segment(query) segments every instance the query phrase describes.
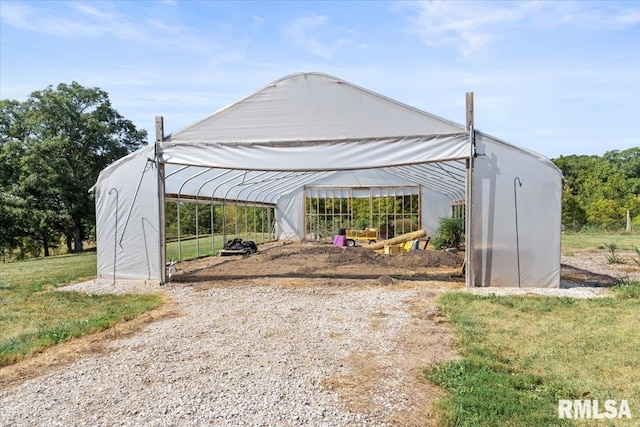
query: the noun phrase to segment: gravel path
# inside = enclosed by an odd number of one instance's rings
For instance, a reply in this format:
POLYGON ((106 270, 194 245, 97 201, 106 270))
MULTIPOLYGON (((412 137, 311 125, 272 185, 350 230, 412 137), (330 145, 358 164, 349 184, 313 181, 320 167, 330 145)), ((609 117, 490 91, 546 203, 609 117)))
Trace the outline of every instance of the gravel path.
MULTIPOLYGON (((433 400, 440 392, 419 379, 422 366, 456 357, 451 334, 433 304, 438 293, 464 285, 440 282, 381 285, 378 281, 324 282, 254 279, 241 284, 172 284, 161 289, 153 285, 111 284, 91 282, 68 286, 64 290, 79 290, 89 293, 164 292, 173 299, 180 315, 151 323, 134 335, 105 341, 103 352, 85 354, 40 376, 0 389, 0 426, 303 426, 372 426, 395 425, 418 426, 433 424, 433 415, 425 403, 433 400)), ((570 283, 563 289, 486 288, 466 290, 475 293, 515 294, 528 293, 586 298, 608 295, 607 289, 570 283)), ((615 273, 596 252, 563 258, 562 263, 611 275, 615 273)), ((630 265, 623 273, 632 278, 640 277, 639 270, 630 265)))
MULTIPOLYGON (((322 385, 327 378, 346 376, 350 367, 343 361, 357 354, 392 355, 398 352, 396 337, 412 316, 406 311, 407 301, 419 295, 415 289, 394 290, 382 287, 300 287, 251 284, 231 287, 214 287, 200 291, 185 285, 169 285, 165 291, 174 298, 183 315, 149 324, 143 331, 132 337, 110 341, 104 354, 83 357, 63 368, 0 392, 0 426, 62 426, 81 425, 104 426, 275 425, 279 426, 318 425, 387 425, 391 412, 407 410, 408 398, 397 390, 387 390, 383 384, 373 390, 376 409, 365 413, 349 410, 334 391, 322 385)), ((104 291, 131 291, 133 287, 86 283, 67 287, 91 292, 104 291)))

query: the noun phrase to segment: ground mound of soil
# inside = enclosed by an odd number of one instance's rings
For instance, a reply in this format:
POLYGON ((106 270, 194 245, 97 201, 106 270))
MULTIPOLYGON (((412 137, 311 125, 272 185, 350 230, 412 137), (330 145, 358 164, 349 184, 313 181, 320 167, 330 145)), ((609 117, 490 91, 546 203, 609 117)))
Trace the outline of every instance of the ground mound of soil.
POLYGON ((349 247, 345 248, 335 247, 340 250, 332 253, 327 257, 326 262, 328 264, 340 265, 345 264, 357 264, 364 265, 373 264, 377 265, 381 264, 385 264, 383 259, 384 255, 381 255, 370 249, 362 247, 349 247))
POLYGON ((304 243, 280 244, 269 247, 262 247, 256 254, 236 257, 209 257, 183 266, 181 274, 176 277, 176 281, 213 280, 235 280, 254 277, 294 277, 371 278, 386 276, 398 278, 437 278, 459 276, 459 270, 463 260, 463 256, 432 250, 419 250, 393 255, 385 255, 364 247, 337 247, 327 243, 308 242, 304 243))
POLYGON ((423 250, 415 250, 386 257, 382 255, 386 261, 386 264, 391 266, 403 268, 434 267, 461 267, 463 260, 461 256, 443 251, 423 250))
MULTIPOLYGON (((286 245, 273 247, 258 253, 257 256, 261 257, 266 261, 272 261, 287 257, 297 256, 298 257, 304 257, 326 255, 340 255, 346 250, 343 248, 325 244, 290 244, 286 245)), ((355 249, 364 249, 362 248, 352 248, 355 249)))

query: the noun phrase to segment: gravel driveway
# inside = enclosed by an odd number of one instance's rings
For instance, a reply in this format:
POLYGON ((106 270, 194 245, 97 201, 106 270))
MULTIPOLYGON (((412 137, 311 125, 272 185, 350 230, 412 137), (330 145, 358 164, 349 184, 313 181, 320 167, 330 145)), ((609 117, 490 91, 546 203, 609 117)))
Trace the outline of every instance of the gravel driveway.
MULTIPOLYGON (((188 284, 168 285, 165 290, 175 301, 181 315, 149 324, 139 333, 107 342, 104 352, 83 357, 43 375, 0 390, 0 426, 69 426, 73 425, 126 426, 275 425, 279 426, 320 425, 395 425, 400 419, 404 425, 429 425, 433 415, 416 399, 435 395, 435 389, 419 380, 420 369, 430 362, 452 357, 451 338, 445 325, 433 321, 435 292, 421 290, 419 285, 401 286, 320 284, 308 286, 296 286, 284 280, 266 279, 267 283, 258 282, 232 286, 211 286, 198 289, 188 284), (426 322, 417 320, 429 318, 428 332, 412 330, 433 342, 423 343, 403 339, 403 332, 426 322)), ((97 285, 88 283, 68 287, 89 292, 131 290, 130 286, 97 285)))
MULTIPOLYGON (((252 278, 248 276, 227 281, 187 280, 163 287, 89 282, 63 288, 91 293, 110 292, 163 292, 175 302, 168 311, 178 313, 144 325, 141 329, 120 333, 118 328, 58 346, 16 365, 0 369, 0 426, 304 426, 379 426, 388 425, 419 426, 435 425, 430 403, 443 392, 423 379, 421 370, 429 364, 455 358, 455 339, 434 304, 438 294, 452 288, 462 288, 462 283, 430 281, 403 281, 384 276, 377 279, 346 279, 275 277, 252 278)), ((590 271, 614 277, 639 278, 640 270, 633 265, 606 266, 599 251, 582 251, 562 261, 574 268, 573 275, 590 271)), ((587 298, 607 295, 606 288, 581 287, 579 282, 563 282, 566 289, 472 289, 474 293, 537 293, 587 298)), ((221 261, 208 259, 195 262, 196 271, 208 271, 212 266, 200 264, 221 261)), ((298 268, 291 255, 282 258, 283 267, 298 268)), ((308 269, 311 261, 319 259, 317 255, 297 261, 308 269)), ((359 261, 362 274, 374 267, 359 261)), ((276 249, 265 265, 274 266, 276 249)), ((324 267, 335 271, 342 265, 324 267)))

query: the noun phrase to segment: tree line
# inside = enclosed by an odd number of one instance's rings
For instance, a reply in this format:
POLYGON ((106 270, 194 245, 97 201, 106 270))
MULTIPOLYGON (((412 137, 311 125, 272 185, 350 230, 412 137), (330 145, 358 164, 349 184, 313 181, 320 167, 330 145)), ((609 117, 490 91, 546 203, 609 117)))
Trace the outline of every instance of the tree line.
POLYGON ((598 230, 617 231, 626 230, 627 211, 629 211, 634 231, 640 231, 640 146, 628 149, 607 151, 603 156, 572 155, 562 156, 552 161, 562 170, 565 181, 562 196, 562 222, 567 230, 580 231, 592 229, 598 230))
POLYGON ((0 251, 3 257, 48 256, 51 248, 66 243, 68 252, 82 252, 84 240, 93 236, 95 228, 95 206, 89 190, 94 184, 101 170, 114 161, 146 144, 146 131, 137 129, 132 122, 124 118, 112 107, 107 93, 97 88, 87 88, 73 82, 33 92, 25 102, 6 99, 0 100, 0 251))
MULTIPOLYGON (((3 258, 49 255, 51 248, 66 244, 66 252, 82 252, 84 240, 95 238, 95 206, 89 190, 96 181, 100 171, 114 161, 145 145, 147 136, 146 131, 137 129, 131 121, 124 118, 112 106, 107 93, 98 88, 88 88, 74 82, 33 92, 25 102, 7 99, 0 99, 0 252, 3 258)), ((627 209, 632 216, 635 229, 640 229, 640 147, 610 151, 601 156, 562 156, 552 161, 563 171, 565 182, 563 190, 563 224, 567 229, 579 231, 591 228, 611 230, 624 230, 627 209)))

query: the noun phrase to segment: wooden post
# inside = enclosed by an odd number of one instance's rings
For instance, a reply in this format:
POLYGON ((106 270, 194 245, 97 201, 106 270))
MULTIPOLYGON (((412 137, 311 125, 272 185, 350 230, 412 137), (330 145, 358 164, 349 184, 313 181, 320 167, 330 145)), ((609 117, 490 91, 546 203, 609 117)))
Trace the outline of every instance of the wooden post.
POLYGON ((159 222, 158 226, 159 244, 159 252, 158 257, 160 273, 159 281, 162 286, 166 281, 166 269, 165 220, 165 187, 164 164, 161 160, 161 148, 160 144, 164 138, 163 116, 156 116, 155 120, 156 128, 155 155, 155 159, 157 175, 158 191, 158 206, 159 222))
POLYGON ((159 142, 163 141, 164 137, 164 135, 163 116, 157 116, 156 115, 155 120, 156 140, 155 138, 156 143, 159 142))
POLYGON ((630 211, 631 210, 627 209, 626 224, 626 232, 629 233, 632 231, 631 220, 630 211))
POLYGON ((473 175, 475 151, 474 118, 474 113, 473 92, 466 92, 466 117, 465 128, 469 135, 469 156, 466 162, 465 199, 465 255, 466 277, 466 287, 470 288, 475 286, 473 255, 472 233, 473 215, 473 175))
POLYGON ((466 92, 466 117, 465 128, 468 133, 473 128, 474 124, 474 92, 466 92))

